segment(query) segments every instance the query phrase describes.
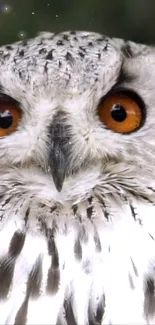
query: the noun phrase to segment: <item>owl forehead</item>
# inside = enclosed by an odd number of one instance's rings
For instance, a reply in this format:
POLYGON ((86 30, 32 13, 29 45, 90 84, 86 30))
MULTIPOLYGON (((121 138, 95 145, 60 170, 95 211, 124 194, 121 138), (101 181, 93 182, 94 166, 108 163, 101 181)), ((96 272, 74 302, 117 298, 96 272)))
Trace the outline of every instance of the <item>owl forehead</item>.
POLYGON ((0 66, 2 87, 6 83, 7 76, 11 76, 11 82, 13 83, 20 82, 21 87, 26 84, 32 88, 58 88, 65 91, 71 89, 80 92, 82 92, 88 88, 93 88, 101 82, 104 85, 117 74, 120 68, 122 60, 122 53, 120 44, 114 40, 96 33, 74 32, 66 32, 58 34, 43 33, 36 38, 1 47, 0 50, 0 66))

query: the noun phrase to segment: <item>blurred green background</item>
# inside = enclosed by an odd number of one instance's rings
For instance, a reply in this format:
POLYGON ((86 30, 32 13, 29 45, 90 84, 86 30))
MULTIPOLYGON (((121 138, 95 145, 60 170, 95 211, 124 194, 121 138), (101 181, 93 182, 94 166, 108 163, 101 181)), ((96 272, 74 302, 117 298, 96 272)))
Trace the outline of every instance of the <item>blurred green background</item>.
POLYGON ((121 37, 139 42, 155 44, 155 0, 73 0, 9 0, 8 2, 0 0, 0 44, 5 44, 17 40, 33 36, 40 31, 52 31, 57 32, 63 30, 83 30, 94 31, 109 35, 110 36, 121 37))

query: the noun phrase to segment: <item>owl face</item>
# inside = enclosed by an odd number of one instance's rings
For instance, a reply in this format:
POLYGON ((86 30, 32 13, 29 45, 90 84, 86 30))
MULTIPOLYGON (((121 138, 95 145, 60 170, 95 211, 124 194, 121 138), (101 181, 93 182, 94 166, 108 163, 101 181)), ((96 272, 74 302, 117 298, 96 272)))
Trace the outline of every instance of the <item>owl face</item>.
POLYGON ((16 170, 16 175, 23 169, 33 173, 34 168, 44 177, 53 179, 57 190, 62 191, 63 183, 76 175, 86 175, 89 170, 100 179, 105 175, 114 175, 119 181, 127 170, 126 177, 132 176, 133 179, 138 179, 139 175, 145 170, 146 179, 154 173, 154 167, 155 99, 154 86, 155 72, 153 68, 155 61, 155 49, 117 39, 111 39, 94 33, 74 32, 67 32, 56 35, 49 33, 44 33, 33 39, 1 47, 0 54, 0 166, 2 175, 11 170, 16 170))

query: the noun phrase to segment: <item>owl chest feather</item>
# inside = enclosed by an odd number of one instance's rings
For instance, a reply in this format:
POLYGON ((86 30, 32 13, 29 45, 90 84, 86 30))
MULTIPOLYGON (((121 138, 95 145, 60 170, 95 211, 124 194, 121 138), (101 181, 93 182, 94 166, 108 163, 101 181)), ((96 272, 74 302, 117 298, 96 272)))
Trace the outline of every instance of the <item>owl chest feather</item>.
POLYGON ((19 193, 7 195, 1 198, 0 249, 0 324, 7 324, 80 324, 150 324, 153 320, 155 307, 154 282, 155 220, 154 222, 155 205, 149 200, 128 195, 116 195, 108 194, 104 195, 99 191, 90 193, 87 199, 75 202, 68 200, 65 204, 54 200, 44 199, 19 193))

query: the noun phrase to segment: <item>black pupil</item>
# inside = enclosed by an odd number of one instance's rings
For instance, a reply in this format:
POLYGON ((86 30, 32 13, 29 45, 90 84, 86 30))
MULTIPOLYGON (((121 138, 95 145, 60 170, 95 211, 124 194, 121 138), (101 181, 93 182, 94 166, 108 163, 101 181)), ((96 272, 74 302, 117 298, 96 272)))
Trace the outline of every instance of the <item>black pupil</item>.
POLYGON ((125 108, 119 104, 115 104, 114 106, 113 104, 111 111, 111 115, 114 120, 118 122, 121 122, 125 120, 127 116, 127 114, 125 108))
POLYGON ((0 112, 0 128, 4 129, 8 129, 12 124, 13 122, 13 118, 11 114, 8 110, 4 110, 6 111, 0 112))

